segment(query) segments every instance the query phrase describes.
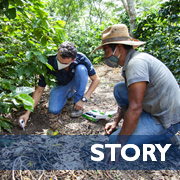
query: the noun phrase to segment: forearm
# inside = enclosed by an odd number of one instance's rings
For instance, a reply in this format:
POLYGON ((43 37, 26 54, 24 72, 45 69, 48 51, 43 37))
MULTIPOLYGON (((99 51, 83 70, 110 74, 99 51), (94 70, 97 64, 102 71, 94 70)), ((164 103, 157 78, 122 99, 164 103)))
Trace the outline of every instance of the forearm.
POLYGON ((139 119, 139 118, 141 114, 142 110, 132 110, 128 109, 126 113, 125 113, 123 125, 119 134, 120 135, 132 135, 137 126, 139 119))
POLYGON ((120 110, 120 108, 118 106, 117 112, 114 118, 114 122, 116 125, 117 127, 117 125, 120 121, 122 118, 120 110))
POLYGON ((114 121, 116 124, 116 125, 121 121, 119 120, 123 119, 126 112, 128 108, 128 105, 123 105, 125 106, 118 107, 118 109, 114 119, 114 121))
MULTIPOLYGON (((32 99, 33 97, 34 103, 33 109, 34 108, 37 106, 37 105, 43 93, 44 89, 43 87, 38 86, 34 93, 33 94, 32 99)), ((25 114, 30 115, 31 111, 27 110, 25 114)))
POLYGON ((84 96, 88 99, 96 88, 100 82, 100 80, 101 79, 97 78, 96 79, 92 81, 89 87, 84 96))
POLYGON ((128 109, 126 113, 125 113, 123 125, 121 129, 121 130, 118 135, 124 135, 122 136, 118 136, 117 141, 119 143, 123 146, 125 145, 129 138, 133 133, 137 126, 139 119, 141 113, 139 112, 141 111, 135 112, 129 110, 128 109))
POLYGON ((148 82, 138 82, 132 84, 127 88, 129 88, 129 92, 128 97, 129 105, 127 110, 124 116, 124 121, 121 130, 118 135, 127 135, 125 136, 119 136, 119 138, 122 144, 125 144, 130 136, 132 135, 136 128, 138 124, 140 116, 142 112, 143 104, 143 100, 145 95, 146 89, 146 83, 148 82))

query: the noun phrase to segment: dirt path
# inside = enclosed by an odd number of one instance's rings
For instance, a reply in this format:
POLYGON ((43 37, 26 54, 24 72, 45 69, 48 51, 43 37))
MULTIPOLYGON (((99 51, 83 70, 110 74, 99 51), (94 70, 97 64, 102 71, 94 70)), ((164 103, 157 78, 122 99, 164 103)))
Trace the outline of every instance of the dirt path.
MULTIPOLYGON (((46 134, 52 131, 58 131, 58 134, 63 135, 104 135, 104 128, 105 124, 114 119, 101 120, 95 123, 86 119, 82 117, 76 118, 70 118, 70 113, 72 108, 72 104, 66 104, 61 114, 57 115, 53 115, 48 112, 48 106, 49 90, 47 87, 40 102, 34 111, 30 116, 30 121, 29 119, 25 132, 17 125, 12 130, 12 134, 19 135, 46 134)), ((14 177, 17 179, 21 179, 28 180, 35 178, 36 179, 65 179, 63 180, 70 179, 85 179, 100 179, 104 180, 105 179, 134 180, 138 179, 141 180, 148 179, 171 180, 180 179, 180 171, 169 170, 157 171, 130 171, 132 170, 124 171, 116 171, 112 170, 108 171, 67 171, 15 171, 14 177)), ((102 111, 100 112, 105 112, 108 110, 117 110, 117 105, 113 96, 113 88, 116 83, 123 80, 120 68, 113 69, 104 65, 102 66, 97 66, 96 69, 101 81, 99 85, 95 91, 91 96, 84 110, 84 112, 92 109, 102 111)), ((0 179, 12 179, 12 171, 0 171, 0 179)), ((16 124, 19 116, 25 112, 24 110, 20 110, 22 111, 16 112, 9 117, 10 120, 16 124)), ((1 134, 8 134, 4 130, 1 134)), ((88 85, 88 87, 90 83, 90 79, 88 85)))

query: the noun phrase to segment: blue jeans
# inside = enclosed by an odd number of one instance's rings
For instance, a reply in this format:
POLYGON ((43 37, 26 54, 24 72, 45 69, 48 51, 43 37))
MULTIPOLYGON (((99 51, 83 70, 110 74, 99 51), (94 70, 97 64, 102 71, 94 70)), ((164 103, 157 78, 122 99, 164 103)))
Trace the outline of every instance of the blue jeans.
MULTIPOLYGON (((162 141, 166 139, 168 143, 173 143, 173 145, 176 138, 174 135, 180 130, 180 123, 179 123, 172 125, 167 129, 164 128, 161 124, 157 124, 149 113, 143 111, 140 116, 138 124, 135 130, 132 135, 136 135, 134 136, 130 136, 126 144, 134 144, 139 145, 156 142, 157 141, 162 141), (139 135, 141 136, 136 136, 139 135), (156 139, 154 138, 157 137, 156 139)), ((128 96, 128 89, 125 83, 123 82, 119 82, 121 83, 117 83, 114 88, 114 96, 117 102, 119 107, 129 105, 128 96)), ((110 143, 114 143, 116 140, 121 129, 119 129, 110 135, 109 140, 110 143)))
POLYGON ((68 98, 70 98, 74 95, 74 103, 77 103, 81 98, 84 94, 88 80, 88 73, 87 68, 83 65, 79 64, 76 68, 74 78, 66 85, 60 85, 62 86, 57 85, 57 86, 52 88, 50 92, 49 105, 49 112, 55 114, 55 115, 60 113, 65 105, 68 98), (76 90, 75 94, 73 91, 73 90, 76 90))

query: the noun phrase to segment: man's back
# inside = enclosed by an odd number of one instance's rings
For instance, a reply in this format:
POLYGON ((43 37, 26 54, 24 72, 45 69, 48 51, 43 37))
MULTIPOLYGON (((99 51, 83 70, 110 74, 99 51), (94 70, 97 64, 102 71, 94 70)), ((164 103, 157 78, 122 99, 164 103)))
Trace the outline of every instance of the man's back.
POLYGON ((176 80, 168 68, 160 61, 154 57, 146 53, 134 52, 132 56, 127 65, 125 73, 126 75, 126 80, 127 86, 133 83, 142 81, 146 81, 147 85, 145 95, 143 101, 143 110, 151 114, 156 122, 161 122, 166 129, 172 124, 179 122, 180 116, 180 92, 178 84, 176 80))

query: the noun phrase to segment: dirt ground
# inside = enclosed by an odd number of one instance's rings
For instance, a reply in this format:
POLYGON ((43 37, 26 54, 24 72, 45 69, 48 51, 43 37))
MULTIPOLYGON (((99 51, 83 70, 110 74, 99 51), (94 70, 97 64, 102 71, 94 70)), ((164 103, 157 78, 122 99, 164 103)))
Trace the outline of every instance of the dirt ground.
MULTIPOLYGON (((6 118, 8 118, 17 125, 12 129, 12 134, 17 135, 31 135, 48 134, 55 131, 60 135, 105 135, 104 128, 106 123, 113 120, 113 118, 111 119, 101 120, 95 123, 86 119, 82 117, 76 118, 70 118, 70 113, 73 105, 68 103, 65 106, 62 112, 58 115, 53 115, 48 112, 48 108, 49 88, 46 88, 42 98, 32 114, 31 112, 30 118, 28 121, 26 128, 24 132, 17 124, 17 121, 20 115, 21 115, 25 112, 22 108, 19 112, 14 112, 6 118)), ((106 179, 129 180, 143 180, 147 179, 160 180, 173 180, 180 179, 180 171, 176 170, 146 171, 138 170, 140 171, 131 170, 125 171, 119 170, 99 171, 76 170, 48 171, 31 171, 27 170, 23 171, 8 171, 0 170, 0 179, 4 180, 11 179, 17 179, 28 180, 32 179, 43 180, 49 179, 50 180, 58 179, 69 180, 76 180, 74 179, 83 180, 93 179, 102 180, 106 179)), ((104 112, 117 109, 117 105, 113 96, 113 88, 116 83, 123 80, 121 73, 121 68, 110 68, 105 65, 102 65, 95 67, 96 71, 99 76, 101 81, 99 85, 95 91, 91 96, 88 101, 84 109, 84 113, 85 112, 92 109, 104 112)), ((6 134, 10 134, 5 131, 1 131, 1 135, 6 134)), ((90 81, 89 79, 87 88, 89 87, 90 81)), ((121 126, 122 122, 118 124, 121 126)))

